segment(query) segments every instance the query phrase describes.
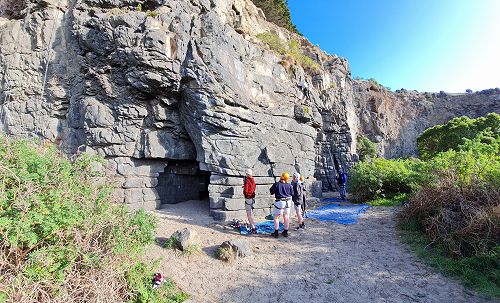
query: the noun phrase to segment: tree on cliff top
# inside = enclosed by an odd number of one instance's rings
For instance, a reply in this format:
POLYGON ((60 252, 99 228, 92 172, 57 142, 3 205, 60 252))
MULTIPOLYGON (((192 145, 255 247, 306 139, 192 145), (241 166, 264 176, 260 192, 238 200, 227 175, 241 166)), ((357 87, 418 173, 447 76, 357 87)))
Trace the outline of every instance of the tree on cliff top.
POLYGON ((295 33, 300 34, 296 27, 291 20, 291 16, 287 0, 252 0, 254 4, 258 7, 262 9, 268 21, 275 23, 275 24, 295 33))

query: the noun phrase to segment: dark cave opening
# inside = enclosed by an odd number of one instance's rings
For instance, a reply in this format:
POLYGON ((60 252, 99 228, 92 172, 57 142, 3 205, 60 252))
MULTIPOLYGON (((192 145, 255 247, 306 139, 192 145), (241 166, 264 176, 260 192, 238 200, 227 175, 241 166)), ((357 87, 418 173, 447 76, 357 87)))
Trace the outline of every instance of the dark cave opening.
POLYGON ((164 172, 159 174, 157 189, 162 204, 175 204, 181 202, 192 200, 208 200, 209 195, 208 188, 211 173, 199 170, 199 165, 197 161, 181 160, 169 160, 164 172))

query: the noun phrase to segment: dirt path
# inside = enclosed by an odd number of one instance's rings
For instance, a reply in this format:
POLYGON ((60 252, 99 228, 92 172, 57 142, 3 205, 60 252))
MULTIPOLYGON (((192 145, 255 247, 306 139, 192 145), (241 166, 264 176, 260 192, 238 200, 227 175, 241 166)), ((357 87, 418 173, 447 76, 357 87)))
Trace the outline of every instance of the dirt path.
MULTIPOLYGON (((395 208, 371 208, 357 224, 347 226, 308 219, 305 232, 292 232, 289 238, 274 239, 267 235, 242 236, 230 230, 225 230, 208 216, 208 209, 200 208, 200 201, 192 201, 169 206, 154 213, 160 218, 158 238, 167 238, 176 230, 186 227, 194 229, 200 234, 204 253, 195 257, 187 258, 174 251, 161 248, 154 244, 149 253, 153 257, 164 257, 159 269, 175 281, 181 288, 191 294, 193 302, 382 302, 495 302, 478 297, 455 282, 445 278, 420 262, 400 241, 395 231, 395 208), (219 261, 213 257, 214 250, 224 241, 241 237, 250 240, 254 248, 254 255, 229 264, 219 261)), ((297 226, 294 218, 291 226, 297 226)))

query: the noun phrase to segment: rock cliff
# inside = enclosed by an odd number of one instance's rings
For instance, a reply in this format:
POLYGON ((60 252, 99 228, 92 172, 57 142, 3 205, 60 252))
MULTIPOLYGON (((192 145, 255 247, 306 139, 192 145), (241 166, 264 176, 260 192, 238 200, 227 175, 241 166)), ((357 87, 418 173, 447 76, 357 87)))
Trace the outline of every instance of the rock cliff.
POLYGON ((492 112, 500 113, 500 89, 491 89, 473 93, 459 94, 434 93, 411 91, 403 89, 393 92, 372 81, 356 80, 353 83, 353 94, 356 111, 358 135, 363 135, 367 137, 378 145, 380 155, 389 158, 417 155, 416 139, 426 129, 437 124, 442 124, 456 117, 465 115, 474 118, 480 117, 492 112))
POLYGON ((68 155, 84 151, 102 154, 107 161, 106 171, 113 176, 116 187, 115 198, 133 208, 155 209, 166 203, 209 197, 213 215, 223 219, 229 211, 240 211, 245 208, 242 202, 242 176, 247 168, 253 169, 258 185, 257 208, 267 209, 272 201, 268 194, 268 187, 282 171, 297 171, 310 178, 306 181, 315 195, 321 195, 321 181, 333 180, 335 160, 347 166, 352 161, 358 124, 355 115, 349 66, 345 59, 325 54, 302 37, 288 32, 266 21, 261 10, 255 7, 250 0, 145 0, 31 0, 14 13, 3 10, 0 25, 0 131, 15 137, 35 137, 55 142, 68 155), (271 50, 255 36, 264 32, 271 32, 287 42, 297 41, 302 52, 317 63, 321 69, 314 72, 306 71, 299 65, 284 66, 281 55, 271 50), (306 98, 297 84, 306 80, 310 89, 310 98, 306 98))

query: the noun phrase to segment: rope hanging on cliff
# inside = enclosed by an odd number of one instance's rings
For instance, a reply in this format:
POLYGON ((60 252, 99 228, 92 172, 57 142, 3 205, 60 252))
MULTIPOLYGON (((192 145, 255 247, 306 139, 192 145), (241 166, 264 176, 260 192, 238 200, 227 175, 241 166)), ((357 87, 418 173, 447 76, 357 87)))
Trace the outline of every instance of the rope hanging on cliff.
POLYGON ((45 69, 44 76, 40 93, 40 99, 43 99, 44 94, 47 80, 49 63, 50 63, 50 51, 52 48, 53 40, 54 38, 55 26, 59 16, 59 12, 60 0, 58 0, 56 7, 57 11, 56 15, 53 22, 50 36, 48 44, 47 43, 45 62, 45 69))

